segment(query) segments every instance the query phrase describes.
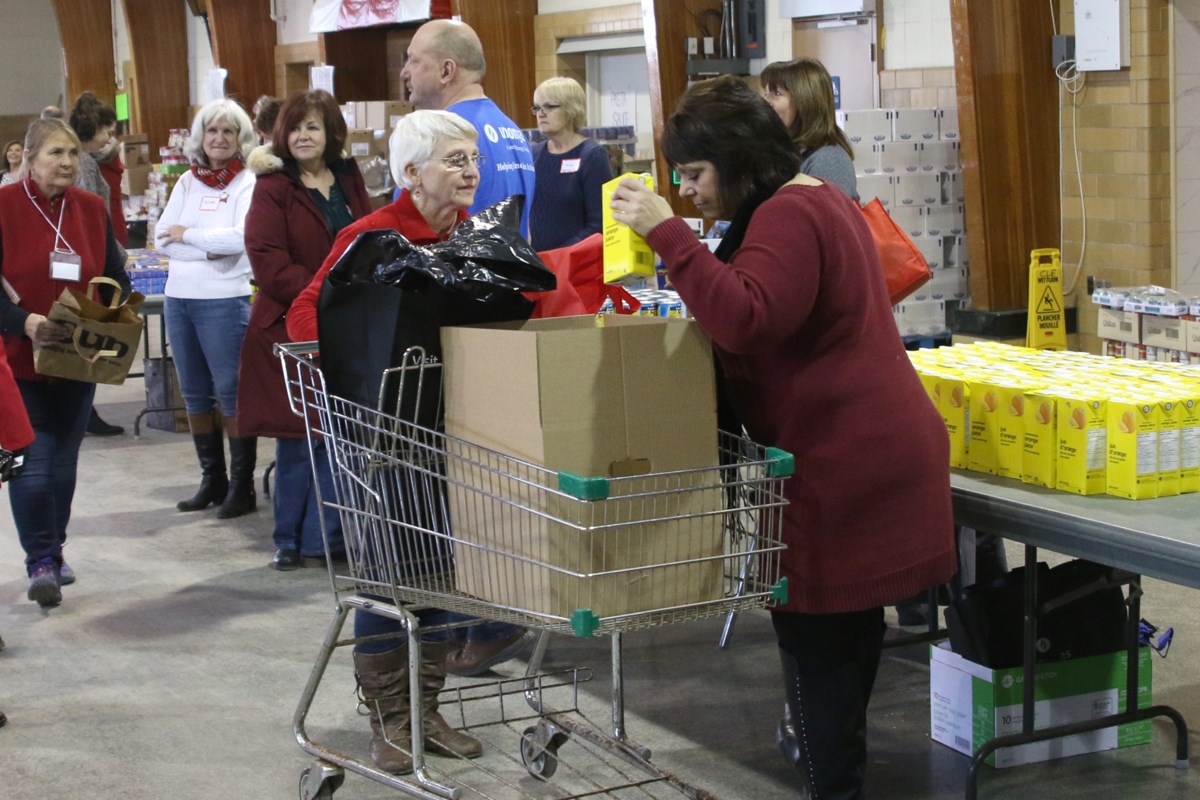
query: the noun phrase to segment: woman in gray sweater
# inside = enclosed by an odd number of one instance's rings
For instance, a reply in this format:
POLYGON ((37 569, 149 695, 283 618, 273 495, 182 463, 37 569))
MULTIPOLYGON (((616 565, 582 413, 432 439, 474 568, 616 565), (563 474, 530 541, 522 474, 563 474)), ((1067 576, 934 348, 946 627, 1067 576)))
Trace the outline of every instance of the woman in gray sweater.
POLYGON ((784 123, 801 154, 801 172, 835 185, 855 201, 859 201, 851 144, 836 123, 832 78, 822 63, 814 59, 802 58, 787 62, 774 62, 765 68, 760 77, 765 97, 784 123))

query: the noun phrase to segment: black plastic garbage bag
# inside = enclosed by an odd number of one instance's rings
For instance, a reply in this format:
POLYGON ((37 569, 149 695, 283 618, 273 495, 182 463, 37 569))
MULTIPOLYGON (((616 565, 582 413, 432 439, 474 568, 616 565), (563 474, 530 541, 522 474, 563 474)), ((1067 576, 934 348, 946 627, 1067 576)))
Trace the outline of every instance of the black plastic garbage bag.
MULTIPOLYGON (((1035 661, 1042 663, 1116 652, 1124 649, 1127 614, 1123 593, 1112 569, 1086 560, 1073 560, 1051 568, 1040 562, 1036 569, 1039 610, 1035 661)), ((1019 666, 1023 659, 1023 616, 1026 569, 1017 567, 997 581, 966 587, 962 598, 953 602, 946 612, 952 650, 970 660, 994 670, 1019 666)))
MULTIPOLYGON (((400 364, 408 348, 421 346, 426 364, 441 363, 440 328, 445 326, 529 319, 535 304, 520 293, 548 291, 555 287, 555 277, 528 243, 506 223, 514 215, 520 220, 521 197, 506 199, 463 223, 447 241, 427 246, 414 245, 394 229, 364 232, 349 246, 327 276, 318 300, 318 335, 323 373, 329 393, 371 407, 412 408, 419 399, 421 411, 414 421, 427 427, 439 427, 436 403, 409 396, 416 388, 408 381, 404 398, 397 397, 396 377, 382 387, 383 371, 400 364)), ((424 391, 433 395, 441 381, 426 382, 424 391)))

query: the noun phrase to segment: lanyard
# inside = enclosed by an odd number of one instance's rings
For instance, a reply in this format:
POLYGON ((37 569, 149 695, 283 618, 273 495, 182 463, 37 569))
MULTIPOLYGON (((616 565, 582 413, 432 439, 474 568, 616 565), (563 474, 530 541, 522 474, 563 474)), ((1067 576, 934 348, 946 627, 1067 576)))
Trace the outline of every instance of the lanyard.
POLYGON ((28 198, 35 208, 55 233, 54 252, 68 252, 74 254, 75 252, 63 235, 61 230, 64 212, 67 199, 64 193, 60 209, 58 224, 54 224, 36 201, 29 189, 27 184, 23 184, 28 198), (65 251, 59 249, 59 244, 60 240, 65 247, 65 251))

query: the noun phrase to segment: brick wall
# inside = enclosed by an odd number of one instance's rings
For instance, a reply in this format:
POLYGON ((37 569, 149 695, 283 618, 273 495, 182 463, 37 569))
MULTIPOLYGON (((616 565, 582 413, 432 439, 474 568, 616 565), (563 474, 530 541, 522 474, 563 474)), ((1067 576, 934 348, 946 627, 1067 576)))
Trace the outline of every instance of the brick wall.
POLYGON ((885 70, 880 71, 880 108, 934 108, 957 109, 954 68, 945 68, 885 70))
MULTIPOLYGON (((1072 97, 1062 91, 1062 142, 1061 153, 1064 280, 1069 287, 1080 256, 1086 206, 1087 232, 1086 251, 1072 299, 1078 307, 1082 348, 1099 353, 1099 339, 1095 336, 1096 313, 1085 290, 1087 275, 1111 281, 1115 285, 1172 284, 1171 121, 1169 15, 1169 0, 1130 0, 1131 67, 1120 71, 1087 73, 1085 91, 1074 98, 1081 169, 1077 171, 1072 138, 1072 97), (1083 175, 1081 200, 1078 175, 1083 175)), ((1059 31, 1066 34, 1074 31, 1073 1, 1060 0, 1059 31)))
POLYGON ((558 55, 557 51, 560 41, 566 38, 641 31, 643 27, 640 3, 622 5, 577 11, 543 14, 537 15, 534 22, 535 40, 535 74, 537 83, 556 76, 572 77, 586 87, 585 55, 581 54, 558 55))

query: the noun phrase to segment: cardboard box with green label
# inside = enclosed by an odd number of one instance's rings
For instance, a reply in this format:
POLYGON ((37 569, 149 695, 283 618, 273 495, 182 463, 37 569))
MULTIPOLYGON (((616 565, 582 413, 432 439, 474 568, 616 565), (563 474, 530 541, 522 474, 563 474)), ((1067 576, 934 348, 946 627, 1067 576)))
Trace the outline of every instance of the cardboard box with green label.
MULTIPOLYGON (((1000 736, 1018 733, 1022 730, 1023 671, 1020 667, 997 670, 978 665, 951 651, 947 642, 930 648, 931 738, 967 755, 973 755, 985 742, 1000 736)), ((1127 653, 1122 652, 1037 665, 1035 697, 1035 730, 1102 717, 1125 709, 1127 653)), ((1151 721, 1141 721, 1047 741, 999 749, 985 761, 993 767, 1007 767, 1150 742, 1152 732, 1151 721)), ((1138 708, 1151 706, 1152 654, 1148 648, 1139 649, 1138 708)))

